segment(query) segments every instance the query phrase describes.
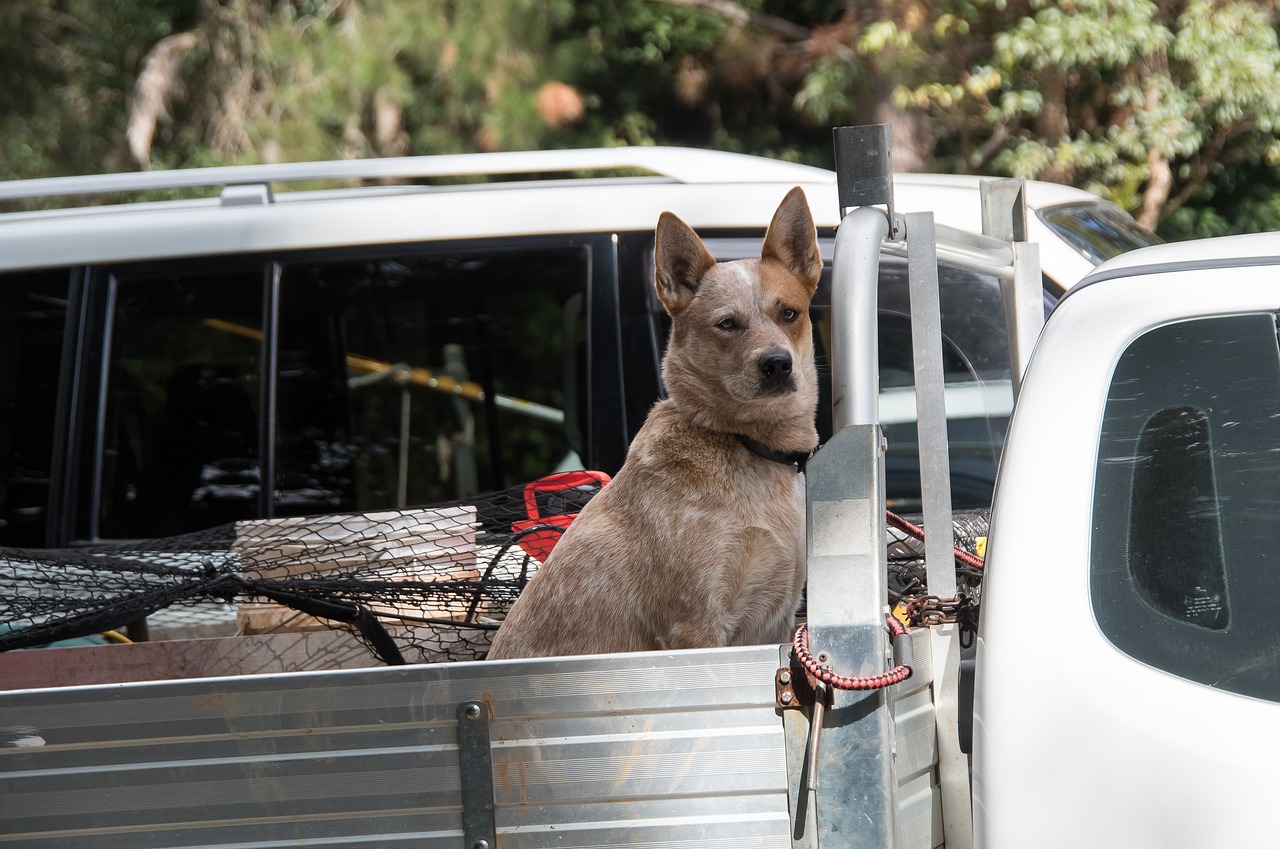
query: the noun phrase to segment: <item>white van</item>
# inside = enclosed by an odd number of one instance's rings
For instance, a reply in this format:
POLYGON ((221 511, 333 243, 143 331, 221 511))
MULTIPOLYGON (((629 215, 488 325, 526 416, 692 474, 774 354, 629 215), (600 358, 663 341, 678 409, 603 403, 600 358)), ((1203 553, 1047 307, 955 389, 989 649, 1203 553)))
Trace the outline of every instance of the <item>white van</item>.
MULTIPOLYGON (((699 231, 721 259, 755 255, 775 206, 792 185, 804 187, 828 255, 840 215, 833 172, 749 156, 689 149, 640 147, 232 167, 0 183, 0 203, 45 204, 64 195, 109 201, 103 204, 0 214, 0 545, 38 547, 172 535, 241 519, 403 506, 466 498, 576 467, 615 472, 660 387, 665 318, 651 288, 652 231, 660 212, 670 209, 699 231), (201 199, 148 201, 180 190, 205 193, 201 199)), ((1101 260, 1159 240, 1117 207, 1079 190, 1034 182, 1027 187, 1028 237, 1040 243, 1047 305, 1101 260)), ((1009 369, 996 281, 945 266, 941 276, 949 381, 1006 391, 1009 369)), ((1009 405, 997 403, 953 423, 953 481, 958 507, 987 505, 1009 405)), ((978 230, 978 178, 907 175, 896 179, 896 211, 933 211, 941 224, 978 230)), ((904 264, 885 259, 880 304, 882 387, 890 393, 910 384, 910 353, 904 264)), ((890 502, 908 511, 918 497, 913 423, 907 415, 890 435, 890 502)), ((828 280, 814 303, 820 362, 827 345, 828 280)))

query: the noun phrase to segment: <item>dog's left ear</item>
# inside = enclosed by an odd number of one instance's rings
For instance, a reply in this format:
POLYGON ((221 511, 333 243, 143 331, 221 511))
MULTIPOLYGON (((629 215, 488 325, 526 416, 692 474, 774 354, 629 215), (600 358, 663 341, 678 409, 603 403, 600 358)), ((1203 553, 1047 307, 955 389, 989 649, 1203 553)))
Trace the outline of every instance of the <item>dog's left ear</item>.
POLYGON ((803 190, 796 186, 786 196, 775 213, 767 232, 762 251, 762 259, 778 261, 807 286, 811 294, 816 289, 823 265, 818 245, 815 226, 803 190))
POLYGON ((703 275, 717 262, 693 230, 673 213, 662 212, 655 233, 655 286, 658 296, 670 315, 674 317, 684 310, 692 300, 703 275))

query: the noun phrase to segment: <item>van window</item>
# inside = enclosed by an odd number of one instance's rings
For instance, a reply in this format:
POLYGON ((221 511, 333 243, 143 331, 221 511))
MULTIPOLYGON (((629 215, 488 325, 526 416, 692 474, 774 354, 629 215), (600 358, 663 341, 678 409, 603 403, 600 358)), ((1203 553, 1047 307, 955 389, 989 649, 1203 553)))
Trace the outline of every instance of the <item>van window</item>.
POLYGON ((1037 213, 1044 224, 1067 244, 1096 265, 1128 251, 1163 243, 1162 239, 1136 222, 1127 212, 1111 204, 1097 202, 1065 204, 1042 209, 1037 213))
POLYGON ((527 482, 555 471, 582 467, 583 444, 576 417, 565 413, 585 387, 585 362, 578 361, 585 342, 585 296, 590 256, 585 247, 400 256, 365 260, 284 264, 281 281, 276 466, 277 511, 294 512, 289 499, 314 499, 319 492, 337 508, 365 510, 462 498, 527 482))
POLYGON ((211 271, 193 270, 161 275, 122 273, 110 278, 112 302, 101 435, 97 537, 108 538, 139 538, 183 532, 260 516, 260 413, 265 269, 260 265, 248 269, 211 271))
POLYGON ((1106 403, 1095 477, 1091 588, 1093 610, 1100 629, 1116 647, 1139 660, 1183 678, 1238 693, 1280 701, 1280 635, 1275 614, 1280 596, 1280 464, 1280 357, 1273 314, 1254 314, 1187 321, 1152 330, 1131 344, 1117 364, 1106 403))
POLYGON ((45 546, 57 414, 59 378, 62 366, 70 271, 66 269, 7 275, 0 279, 0 412, 0 546, 45 546))
MULTIPOLYGON (((1011 374, 1003 301, 997 279, 942 264, 938 268, 948 445, 952 503, 958 509, 987 508, 992 502, 995 477, 1013 405, 1011 374)), ((886 457, 886 498, 890 508, 900 512, 918 512, 921 508, 919 444, 915 400, 914 356, 910 320, 909 283, 905 259, 885 256, 881 258, 878 300, 878 330, 880 373, 880 421, 888 446, 886 457)), ((830 310, 815 298, 818 339, 830 339, 830 310)), ((819 296, 830 299, 820 287, 819 296)))
POLYGON ((103 421, 99 435, 97 537, 108 539, 172 535, 248 518, 398 507, 461 498, 526 482, 558 470, 580 467, 584 441, 575 411, 585 387, 585 297, 591 259, 588 248, 497 249, 444 253, 405 249, 355 258, 350 251, 258 262, 249 267, 209 270, 212 260, 162 274, 118 272, 114 275, 103 421))

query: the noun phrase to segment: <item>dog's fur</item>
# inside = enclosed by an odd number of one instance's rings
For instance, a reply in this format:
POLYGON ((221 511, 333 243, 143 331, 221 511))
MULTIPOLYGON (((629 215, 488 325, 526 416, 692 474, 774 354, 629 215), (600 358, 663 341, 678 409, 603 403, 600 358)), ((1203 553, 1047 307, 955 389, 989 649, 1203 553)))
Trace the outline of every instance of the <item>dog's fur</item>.
POLYGON ((657 294, 674 321, 662 370, 669 397, 657 403, 631 446, 623 468, 574 521, 510 611, 493 640, 490 659, 776 643, 789 640, 805 577, 802 479, 795 468, 749 451, 738 434, 783 453, 808 453, 816 446, 817 383, 808 308, 822 268, 814 226, 803 192, 797 187, 786 196, 770 224, 759 259, 717 263, 695 233, 672 213, 663 213, 656 228, 655 279, 657 294))

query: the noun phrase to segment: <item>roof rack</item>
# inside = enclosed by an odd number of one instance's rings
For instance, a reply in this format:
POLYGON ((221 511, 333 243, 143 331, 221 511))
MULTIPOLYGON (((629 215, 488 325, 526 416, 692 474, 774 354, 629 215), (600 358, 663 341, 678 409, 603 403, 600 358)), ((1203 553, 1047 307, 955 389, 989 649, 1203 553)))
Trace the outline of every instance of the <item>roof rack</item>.
POLYGON ((329 180, 404 180, 455 177, 527 175, 563 172, 639 169, 679 183, 700 184, 754 182, 834 182, 834 174, 823 169, 743 154, 689 148, 636 146, 630 147, 463 154, 217 167, 46 178, 0 182, 0 201, 66 196, 123 193, 192 188, 228 188, 329 180))

